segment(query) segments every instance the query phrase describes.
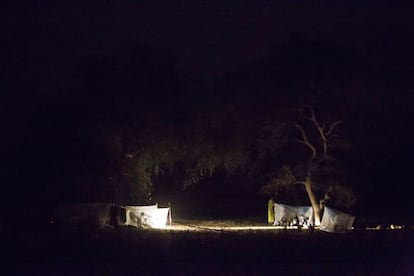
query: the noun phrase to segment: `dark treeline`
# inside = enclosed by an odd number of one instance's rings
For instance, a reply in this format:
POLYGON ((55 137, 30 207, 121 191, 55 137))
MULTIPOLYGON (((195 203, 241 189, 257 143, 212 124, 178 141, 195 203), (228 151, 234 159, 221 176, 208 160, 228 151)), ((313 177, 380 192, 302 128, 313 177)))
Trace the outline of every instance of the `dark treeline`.
POLYGON ((408 182, 413 153, 411 142, 414 134, 410 127, 410 120, 413 84, 407 72, 413 69, 412 55, 407 57, 407 63, 389 64, 392 60, 401 59, 400 43, 390 44, 392 54, 383 56, 383 51, 370 55, 354 49, 343 48, 334 43, 311 40, 295 35, 282 45, 276 46, 264 60, 238 67, 228 74, 209 80, 196 80, 178 69, 176 57, 166 51, 138 45, 110 52, 86 54, 62 64, 48 61, 40 65, 31 59, 47 52, 41 48, 32 53, 25 52, 21 42, 23 60, 21 64, 11 59, 6 61, 12 70, 6 74, 3 139, 2 183, 7 192, 2 193, 6 203, 27 200, 43 201, 70 200, 138 201, 162 195, 164 189, 178 193, 195 185, 214 194, 239 196, 255 194, 278 169, 290 162, 294 155, 302 158, 308 153, 292 142, 298 134, 290 127, 300 116, 300 110, 306 104, 312 105, 323 120, 344 120, 339 133, 351 145, 344 155, 356 189, 361 195, 360 203, 369 205, 378 200, 392 200, 402 207, 409 199, 404 193, 408 182))

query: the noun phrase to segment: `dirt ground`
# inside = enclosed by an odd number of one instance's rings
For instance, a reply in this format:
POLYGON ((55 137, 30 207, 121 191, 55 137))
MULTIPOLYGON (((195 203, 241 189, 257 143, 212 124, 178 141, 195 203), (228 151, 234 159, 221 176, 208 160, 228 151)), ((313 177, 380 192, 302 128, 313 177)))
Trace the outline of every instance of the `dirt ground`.
POLYGON ((230 231, 208 227, 217 227, 250 226, 246 221, 194 221, 182 220, 175 222, 175 226, 189 226, 178 231, 166 230, 139 230, 128 227, 98 229, 86 229, 28 228, 3 231, 1 238, 3 256, 2 275, 207 275, 215 274, 220 275, 398 275, 414 275, 414 233, 412 229, 370 231, 362 230, 355 230, 347 234, 332 234, 319 231, 300 230, 285 230, 281 229, 230 231))

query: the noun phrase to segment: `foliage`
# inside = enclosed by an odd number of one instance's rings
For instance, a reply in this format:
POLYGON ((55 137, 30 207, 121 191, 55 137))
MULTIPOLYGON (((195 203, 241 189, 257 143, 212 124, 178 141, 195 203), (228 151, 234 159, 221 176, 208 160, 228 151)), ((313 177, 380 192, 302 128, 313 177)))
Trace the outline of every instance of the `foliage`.
POLYGON ((348 141, 344 140, 342 136, 333 133, 334 128, 338 126, 340 121, 327 122, 322 125, 316 119, 315 113, 311 107, 307 107, 312 111, 310 116, 302 115, 302 120, 294 124, 298 130, 296 135, 301 138, 292 140, 291 147, 296 147, 302 143, 304 151, 296 151, 296 157, 289 163, 284 165, 278 169, 276 174, 270 174, 268 183, 261 188, 259 193, 273 197, 280 201, 298 201, 297 196, 292 196, 292 193, 306 193, 303 187, 306 178, 310 178, 312 190, 318 200, 339 208, 349 208, 356 203, 357 196, 351 185, 351 175, 346 166, 346 154, 343 153, 350 149, 348 141), (292 146, 294 142, 296 146, 292 146))

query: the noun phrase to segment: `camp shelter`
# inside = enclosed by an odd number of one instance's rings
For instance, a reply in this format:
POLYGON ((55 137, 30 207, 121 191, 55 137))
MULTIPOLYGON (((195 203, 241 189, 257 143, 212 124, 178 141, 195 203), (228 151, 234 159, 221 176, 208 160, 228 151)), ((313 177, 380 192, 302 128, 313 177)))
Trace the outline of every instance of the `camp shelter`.
POLYGON ((303 226, 308 226, 312 224, 313 211, 311 206, 293 206, 276 203, 274 203, 274 215, 275 219, 274 221, 274 225, 282 225, 286 226, 295 224, 303 226))
POLYGON ((109 217, 109 211, 112 204, 110 203, 61 203, 53 212, 52 217, 50 222, 66 228, 103 228, 107 224, 109 217))
POLYGON ((170 217, 170 207, 161 208, 156 204, 154 205, 142 206, 124 206, 125 210, 125 226, 131 226, 139 228, 163 228, 167 226, 167 223, 170 217))
POLYGON ((320 230, 327 231, 325 232, 343 233, 352 230, 352 226, 355 219, 355 217, 346 213, 341 212, 339 211, 325 206, 323 215, 320 227, 320 230))

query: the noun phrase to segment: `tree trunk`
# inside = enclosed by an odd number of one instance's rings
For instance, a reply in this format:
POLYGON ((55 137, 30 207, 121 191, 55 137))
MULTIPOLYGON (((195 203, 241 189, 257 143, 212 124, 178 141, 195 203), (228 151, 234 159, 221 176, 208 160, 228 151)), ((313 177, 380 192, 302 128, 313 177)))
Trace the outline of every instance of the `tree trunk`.
POLYGON ((310 177, 306 177, 305 185, 306 191, 310 200, 313 210, 313 215, 314 224, 315 226, 319 226, 321 221, 320 218, 320 207, 317 201, 314 193, 312 190, 312 181, 310 177))

